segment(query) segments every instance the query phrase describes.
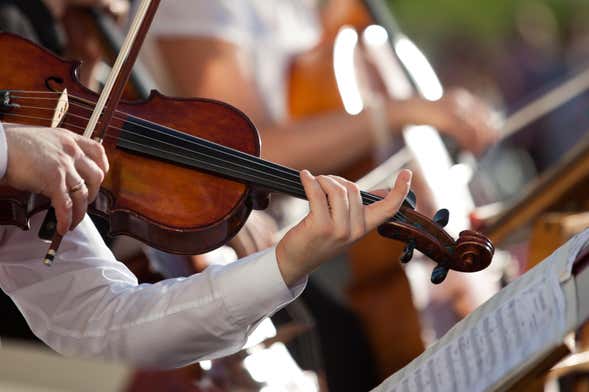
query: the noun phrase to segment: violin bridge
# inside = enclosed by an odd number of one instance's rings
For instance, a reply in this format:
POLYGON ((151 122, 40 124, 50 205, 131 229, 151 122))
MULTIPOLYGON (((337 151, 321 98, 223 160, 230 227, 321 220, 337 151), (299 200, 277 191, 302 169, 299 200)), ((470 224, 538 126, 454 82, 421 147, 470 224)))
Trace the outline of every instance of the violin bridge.
POLYGON ((59 127, 68 111, 69 105, 67 89, 64 89, 61 94, 57 102, 52 119, 51 126, 53 128, 59 127))

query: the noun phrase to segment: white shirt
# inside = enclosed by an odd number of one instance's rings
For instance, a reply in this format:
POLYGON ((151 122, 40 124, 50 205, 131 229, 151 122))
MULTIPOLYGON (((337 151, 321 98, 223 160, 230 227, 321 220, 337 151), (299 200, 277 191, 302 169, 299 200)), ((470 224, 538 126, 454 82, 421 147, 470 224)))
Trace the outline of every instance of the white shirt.
POLYGON ((160 36, 189 36, 214 37, 235 44, 246 53, 245 71, 253 73, 253 78, 265 105, 275 121, 283 119, 286 114, 286 78, 292 57, 306 51, 318 43, 321 35, 321 26, 315 0, 167 0, 162 2, 151 26, 149 36, 156 38, 160 36))
MULTIPOLYGON (((153 284, 138 284, 136 277, 121 263, 116 260, 87 215, 77 228, 65 235, 52 267, 42 265, 41 260, 49 245, 38 239, 37 232, 44 216, 42 212, 31 219, 31 230, 24 231, 14 227, 0 227, 0 286, 15 302, 35 334, 48 345, 62 354, 128 361, 136 365, 166 367, 181 366, 198 360, 224 356, 239 350, 256 324, 292 300, 301 293, 306 282, 302 282, 291 290, 287 288, 279 271, 274 248, 253 255, 226 266, 211 266, 202 273, 185 278, 169 279, 153 284)), ((0 153, 6 150, 4 131, 0 125, 0 153)), ((0 174, 6 171, 6 153, 0 156, 0 174)))

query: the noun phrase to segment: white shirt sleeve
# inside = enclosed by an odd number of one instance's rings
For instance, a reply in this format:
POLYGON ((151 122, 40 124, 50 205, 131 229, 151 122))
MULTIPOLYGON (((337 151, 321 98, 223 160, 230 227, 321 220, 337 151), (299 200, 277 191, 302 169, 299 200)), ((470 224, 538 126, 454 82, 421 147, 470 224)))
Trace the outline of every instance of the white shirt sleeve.
POLYGON ((306 281, 289 291, 283 280, 276 261, 274 248, 248 257, 226 266, 211 266, 202 273, 185 278, 169 279, 153 284, 138 284, 135 276, 121 263, 117 261, 102 240, 90 219, 86 217, 76 229, 65 236, 53 266, 47 267, 40 262, 48 246, 36 237, 43 213, 32 218, 32 229, 28 231, 12 228, 0 228, 0 286, 11 297, 25 317, 34 333, 51 347, 62 354, 128 361, 140 366, 174 367, 200 360, 224 356, 239 350, 245 342, 248 334, 257 323, 291 301, 303 291, 306 281))
POLYGON ((246 2, 231 0, 165 0, 159 7, 150 30, 151 36, 197 36, 214 37, 241 46, 251 43, 253 36, 249 19, 251 12, 246 2))
POLYGON ((7 168, 8 154, 8 149, 5 131, 1 122, 0 125, 0 179, 2 179, 6 173, 7 168))

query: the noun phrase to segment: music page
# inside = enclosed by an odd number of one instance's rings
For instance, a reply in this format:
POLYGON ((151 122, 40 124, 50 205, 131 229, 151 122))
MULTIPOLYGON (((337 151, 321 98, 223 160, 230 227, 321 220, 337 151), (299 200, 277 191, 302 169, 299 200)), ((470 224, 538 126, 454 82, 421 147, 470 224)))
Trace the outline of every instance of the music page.
POLYGON ((536 359, 542 354, 560 344, 566 333, 566 301, 560 283, 569 278, 573 260, 589 239, 589 229, 569 241, 541 263, 509 285, 455 326, 443 337, 407 366, 394 374, 374 390, 378 392, 424 392, 483 391, 494 389, 511 374, 536 359))

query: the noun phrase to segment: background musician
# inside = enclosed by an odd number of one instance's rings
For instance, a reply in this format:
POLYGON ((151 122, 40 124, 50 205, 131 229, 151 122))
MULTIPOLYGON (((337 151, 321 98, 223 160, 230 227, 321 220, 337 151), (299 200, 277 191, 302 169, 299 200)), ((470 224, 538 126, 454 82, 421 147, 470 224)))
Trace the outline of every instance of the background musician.
MULTIPOLYGON (((156 41, 171 82, 171 93, 187 96, 204 96, 224 100, 243 110, 254 120, 262 135, 265 157, 292 167, 307 167, 317 172, 338 170, 370 151, 376 141, 373 135, 365 132, 372 127, 369 110, 353 117, 343 110, 297 121, 289 121, 286 105, 286 82, 289 62, 296 56, 320 44, 321 30, 321 13, 314 1, 246 1, 238 3, 222 2, 186 1, 163 2, 150 33, 156 41)), ((408 124, 430 124, 458 140, 466 148, 479 153, 496 138, 497 134, 490 122, 490 114, 484 105, 467 93, 463 92, 450 94, 436 103, 415 97, 406 101, 391 100, 386 103, 388 127, 393 133, 399 133, 402 126, 408 124)))

